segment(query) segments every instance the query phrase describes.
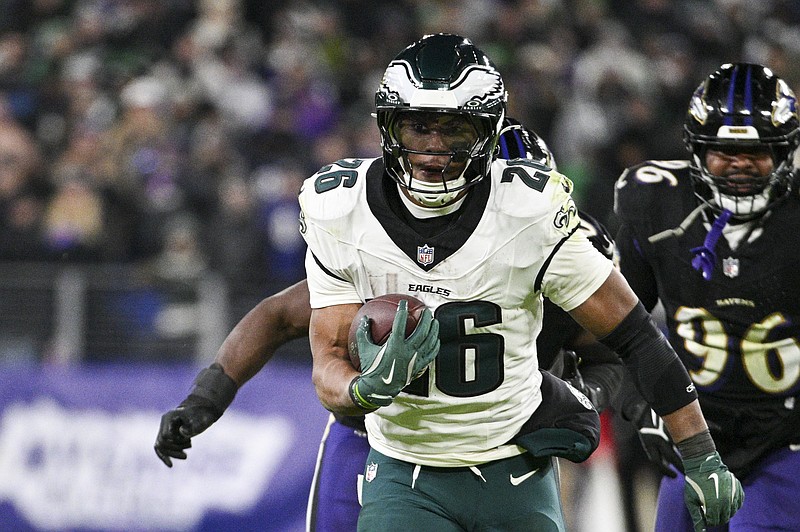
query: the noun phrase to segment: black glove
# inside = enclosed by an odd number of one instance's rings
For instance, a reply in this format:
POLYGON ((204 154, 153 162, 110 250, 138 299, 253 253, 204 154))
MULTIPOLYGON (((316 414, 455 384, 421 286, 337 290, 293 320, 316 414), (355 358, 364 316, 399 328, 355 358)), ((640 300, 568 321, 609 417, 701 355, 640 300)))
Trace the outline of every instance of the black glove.
MULTIPOLYGON (((561 357, 563 366, 561 369, 561 378, 567 382, 576 389, 585 395, 599 412, 606 403, 605 394, 600 386, 593 386, 586 382, 578 367, 580 362, 578 356, 574 351, 568 350, 562 350, 561 357)), ((556 363, 553 367, 557 367, 556 363)))
POLYGON ((191 438, 201 433, 219 419, 235 397, 237 385, 223 370, 221 364, 215 363, 208 368, 201 371, 196 378, 189 395, 177 408, 166 413, 162 417, 154 448, 157 455, 167 467, 172 467, 172 459, 187 459, 185 449, 191 448, 191 438))
POLYGON ((635 423, 638 436, 648 458, 658 469, 662 474, 672 478, 677 477, 676 472, 669 466, 671 465, 684 473, 683 462, 677 452, 676 447, 667 433, 662 418, 648 406, 644 407, 642 413, 635 423))

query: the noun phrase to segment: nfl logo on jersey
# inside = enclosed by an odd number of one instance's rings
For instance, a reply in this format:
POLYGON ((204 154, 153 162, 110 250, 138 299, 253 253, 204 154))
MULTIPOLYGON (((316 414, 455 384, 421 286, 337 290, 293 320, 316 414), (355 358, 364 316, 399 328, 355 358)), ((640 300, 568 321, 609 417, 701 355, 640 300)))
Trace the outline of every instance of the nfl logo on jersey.
POLYGON ((724 259, 723 260, 723 273, 730 278, 738 277, 739 271, 739 259, 729 257, 724 259))
POLYGON ((418 251, 417 260, 420 264, 424 266, 433 263, 434 257, 434 248, 427 245, 418 246, 418 251))
POLYGON ((378 465, 373 462, 368 465, 367 466, 365 474, 365 481, 370 482, 376 478, 378 465))

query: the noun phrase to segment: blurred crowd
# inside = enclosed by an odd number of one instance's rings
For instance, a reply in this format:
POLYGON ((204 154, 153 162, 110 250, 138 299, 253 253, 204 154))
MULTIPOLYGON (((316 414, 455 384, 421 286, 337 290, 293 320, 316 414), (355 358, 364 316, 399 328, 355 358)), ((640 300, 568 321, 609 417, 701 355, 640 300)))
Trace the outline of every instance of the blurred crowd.
MULTIPOLYGON (((494 59, 510 91, 509 114, 538 132, 549 144, 561 170, 575 181, 577 205, 614 230, 613 184, 624 167, 649 158, 686 158, 681 128, 690 94, 704 77, 725 61, 749 61, 769 65, 796 90, 800 89, 800 3, 796 0, 205 0, 0 0, 0 263, 131 264, 166 282, 189 282, 210 271, 221 275, 232 293, 253 302, 304 277, 304 244, 298 232, 296 195, 303 179, 337 158, 379 156, 379 139, 373 117, 373 96, 383 71, 396 52, 425 34, 443 31, 465 34, 494 59)), ((621 464, 645 463, 638 445, 619 445, 621 464)), ((636 490, 629 467, 623 482, 624 499, 631 501, 636 490)), ((634 505, 626 504, 630 524, 634 505)))
POLYGON ((189 279, 209 269, 220 273, 235 290, 265 295, 302 277, 304 245, 297 232, 296 194, 302 180, 323 165, 343 157, 379 155, 379 140, 372 116, 373 95, 386 64, 401 48, 428 32, 449 31, 469 36, 496 61, 510 92, 510 114, 542 134, 555 154, 560 169, 575 181, 578 205, 613 228, 613 182, 625 166, 647 158, 684 158, 681 126, 689 96, 698 82, 725 60, 744 60, 768 64, 796 89, 800 82, 800 3, 792 0, 317 0, 1 0, 0 13, 0 261, 142 264, 161 277, 189 279))

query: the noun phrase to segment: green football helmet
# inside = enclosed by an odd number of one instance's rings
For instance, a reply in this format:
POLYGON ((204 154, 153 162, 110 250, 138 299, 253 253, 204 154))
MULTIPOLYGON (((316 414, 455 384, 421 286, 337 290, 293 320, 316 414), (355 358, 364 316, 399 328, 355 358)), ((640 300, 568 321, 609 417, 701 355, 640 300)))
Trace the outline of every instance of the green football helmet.
POLYGON ((467 38, 450 34, 435 34, 426 36, 403 50, 387 67, 376 96, 376 113, 386 170, 391 177, 423 205, 434 207, 448 204, 462 191, 488 175, 494 157, 506 110, 507 95, 502 78, 490 59, 467 38), (412 150, 402 143, 397 129, 399 118, 410 112, 455 114, 465 117, 477 133, 471 145, 458 146, 436 155, 450 155, 450 163, 465 163, 465 168, 456 179, 446 179, 443 171, 441 183, 427 183, 413 178, 408 154, 431 153, 412 150))

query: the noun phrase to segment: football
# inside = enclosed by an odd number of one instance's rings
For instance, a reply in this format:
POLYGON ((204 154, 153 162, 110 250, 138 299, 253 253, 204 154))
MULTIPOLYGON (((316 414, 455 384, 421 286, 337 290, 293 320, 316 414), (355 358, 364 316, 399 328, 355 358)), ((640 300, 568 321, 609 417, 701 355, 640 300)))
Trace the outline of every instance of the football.
POLYGON ((356 339, 356 332, 361 319, 365 314, 370 320, 370 330, 373 341, 380 346, 386 342, 391 332, 394 319, 400 300, 408 300, 408 315, 405 332, 406 339, 414 331, 426 306, 423 302, 416 298, 406 294, 393 293, 380 296, 368 301, 359 309, 350 326, 348 340, 348 349, 351 362, 357 370, 361 371, 356 339))

